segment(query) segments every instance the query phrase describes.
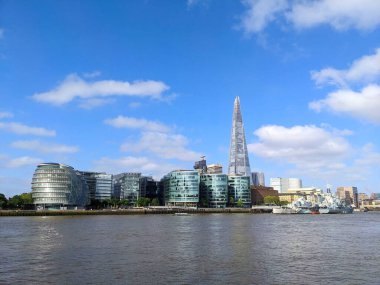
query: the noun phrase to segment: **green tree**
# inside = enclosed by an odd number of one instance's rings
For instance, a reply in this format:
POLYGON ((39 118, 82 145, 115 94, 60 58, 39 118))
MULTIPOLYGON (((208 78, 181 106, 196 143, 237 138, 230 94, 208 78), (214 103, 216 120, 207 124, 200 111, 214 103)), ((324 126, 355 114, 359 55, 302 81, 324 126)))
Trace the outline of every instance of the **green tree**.
POLYGON ((154 198, 153 200, 152 198, 151 205, 152 206, 159 206, 159 202, 158 198, 154 198))
POLYGON ((4 194, 0 193, 0 209, 3 209, 7 207, 8 201, 4 194))
POLYGON ((282 206, 288 205, 290 203, 287 201, 280 201, 279 205, 280 204, 282 206))
POLYGON ((241 199, 239 199, 236 204, 237 204, 237 207, 242 208, 243 207, 243 203, 241 199))
POLYGON ((229 205, 230 207, 234 207, 234 205, 235 201, 233 197, 230 197, 229 200, 229 205))
POLYGON ((136 205, 139 207, 144 207, 149 205, 150 204, 150 200, 149 198, 141 197, 137 199, 136 205))
POLYGON ((122 206, 126 206, 124 207, 129 206, 130 203, 128 199, 122 199, 121 201, 120 199, 119 205, 122 206))
POLYGON ((280 205, 280 202, 279 197, 275 196, 267 196, 265 197, 264 198, 264 203, 267 204, 271 204, 280 205))

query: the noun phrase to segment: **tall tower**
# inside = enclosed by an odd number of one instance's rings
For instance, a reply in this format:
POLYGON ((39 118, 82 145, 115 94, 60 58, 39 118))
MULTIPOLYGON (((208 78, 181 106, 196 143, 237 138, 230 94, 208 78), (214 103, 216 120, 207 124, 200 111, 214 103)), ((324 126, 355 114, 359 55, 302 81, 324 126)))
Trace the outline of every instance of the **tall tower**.
POLYGON ((230 149, 229 162, 228 175, 240 175, 249 176, 251 181, 251 173, 246 142, 244 129, 240 107, 240 101, 239 97, 236 97, 234 103, 233 118, 231 136, 230 149))

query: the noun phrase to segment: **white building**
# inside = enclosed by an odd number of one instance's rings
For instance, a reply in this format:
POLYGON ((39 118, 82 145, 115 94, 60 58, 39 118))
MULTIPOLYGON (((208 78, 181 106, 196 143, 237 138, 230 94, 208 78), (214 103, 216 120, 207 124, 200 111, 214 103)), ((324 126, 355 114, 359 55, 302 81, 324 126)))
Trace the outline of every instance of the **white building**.
POLYGON ((297 189, 302 188, 302 180, 298 178, 285 178, 277 177, 275 178, 270 178, 270 187, 273 187, 273 189, 278 191, 279 193, 283 193, 287 192, 288 189, 297 189))

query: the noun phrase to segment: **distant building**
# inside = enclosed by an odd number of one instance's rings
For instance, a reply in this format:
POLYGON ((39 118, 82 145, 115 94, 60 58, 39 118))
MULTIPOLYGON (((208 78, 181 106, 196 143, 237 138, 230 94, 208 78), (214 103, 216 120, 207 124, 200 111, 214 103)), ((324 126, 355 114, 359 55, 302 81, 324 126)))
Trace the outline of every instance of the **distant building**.
POLYGON ((358 195, 358 199, 359 203, 362 201, 367 200, 371 199, 370 198, 368 194, 364 193, 359 193, 358 195))
POLYGON ((250 176, 229 175, 228 178, 228 194, 229 198, 228 203, 231 206, 238 206, 240 202, 242 203, 243 207, 250 207, 251 205, 251 201, 250 180, 250 176))
POLYGON ((57 163, 42 163, 37 166, 32 179, 32 194, 33 204, 35 204, 38 209, 74 209, 78 207, 85 207, 88 203, 88 186, 81 174, 73 168, 73 167, 57 163))
POLYGON ((278 197, 278 191, 273 189, 272 187, 267 187, 258 185, 258 186, 251 185, 250 189, 251 191, 251 195, 252 205, 259 205, 264 204, 264 198, 268 196, 271 196, 278 197))
POLYGON ((244 128, 240 106, 240 101, 239 97, 236 97, 234 103, 233 118, 231 134, 230 151, 229 160, 228 175, 236 175, 249 176, 251 184, 251 175, 249 159, 248 154, 244 128))
POLYGON ((200 188, 201 206, 206 206, 212 208, 225 208, 227 204, 228 196, 228 176, 225 174, 221 174, 215 173, 217 174, 202 174, 200 177, 200 188))
POLYGON ((201 174, 206 173, 207 171, 207 164, 205 158, 205 156, 202 156, 200 161, 196 161, 194 165, 194 169, 198 171, 200 175, 201 174))
POLYGON ((284 193, 289 189, 302 188, 302 180, 298 178, 284 178, 278 177, 276 178, 270 178, 270 187, 272 187, 280 193, 284 193))
POLYGON ((222 174, 223 172, 223 170, 222 165, 218 164, 211 164, 207 166, 207 173, 210 174, 222 174))
POLYGON ((140 191, 140 183, 141 173, 136 173, 132 172, 130 173, 123 173, 115 175, 114 175, 113 179, 114 189, 114 195, 119 193, 120 197, 120 199, 124 199, 128 200, 130 204, 134 205, 139 197, 140 191))
POLYGON ((200 177, 198 171, 192 170, 177 170, 169 173, 162 178, 163 190, 165 197, 165 205, 168 206, 195 207, 199 204, 199 189, 200 177))
POLYGON ((341 186, 343 187, 338 187, 336 193, 337 197, 341 199, 341 200, 345 200, 347 204, 352 204, 356 207, 357 207, 359 206, 358 201, 358 194, 357 187, 349 186, 341 186))
POLYGON ((143 197, 151 199, 157 198, 158 196, 158 182, 153 179, 152 177, 148 176, 142 176, 140 179, 140 184, 139 197, 143 197))
POLYGON ((252 172, 252 185, 255 186, 265 186, 265 177, 263 172, 252 172))
POLYGON ((87 183, 89 190, 89 197, 90 201, 94 200, 103 201, 111 198, 112 197, 113 185, 113 176, 110 174, 94 172, 83 171, 79 171, 79 172, 87 183))
POLYGON ((301 188, 289 189, 285 192, 281 193, 279 193, 279 198, 281 202, 285 202, 286 201, 289 203, 291 203, 302 197, 304 197, 306 200, 311 201, 317 202, 318 200, 318 196, 322 195, 322 190, 318 188, 312 187, 305 187, 301 188))
POLYGON ((380 193, 373 193, 370 195, 370 199, 375 200, 380 200, 380 193))

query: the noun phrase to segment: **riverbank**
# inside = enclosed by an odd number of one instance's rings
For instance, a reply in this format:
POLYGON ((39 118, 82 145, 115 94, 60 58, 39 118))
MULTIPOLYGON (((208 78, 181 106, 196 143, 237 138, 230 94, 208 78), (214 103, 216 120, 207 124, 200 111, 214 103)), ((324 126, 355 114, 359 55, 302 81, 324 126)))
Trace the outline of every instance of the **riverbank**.
POLYGON ((116 209, 94 210, 49 210, 45 211, 41 210, 37 211, 33 210, 0 210, 0 216, 65 216, 88 215, 134 215, 157 214, 173 214, 177 213, 200 214, 210 214, 221 213, 225 214, 244 213, 250 214, 269 213, 272 211, 270 210, 259 209, 243 208, 224 208, 220 209, 212 208, 202 208, 198 209, 186 208, 162 208, 158 209, 146 208, 141 208, 137 209, 116 209))

